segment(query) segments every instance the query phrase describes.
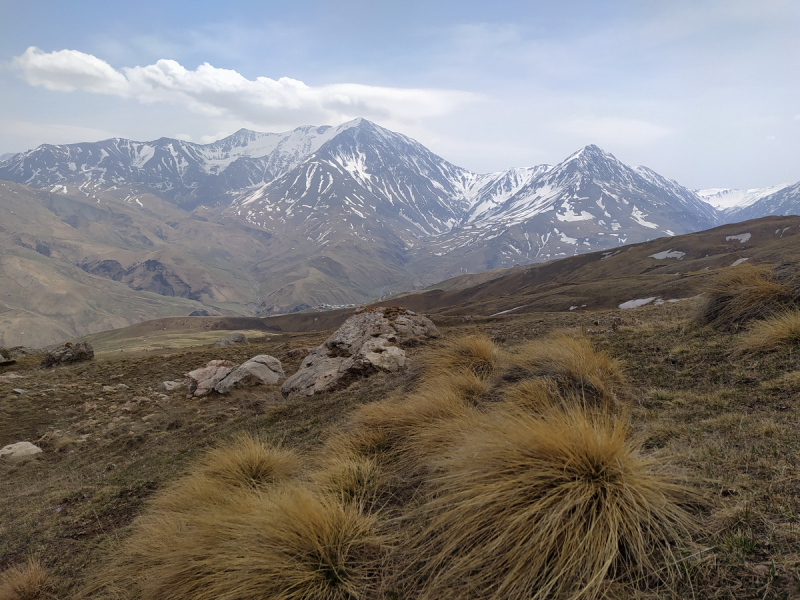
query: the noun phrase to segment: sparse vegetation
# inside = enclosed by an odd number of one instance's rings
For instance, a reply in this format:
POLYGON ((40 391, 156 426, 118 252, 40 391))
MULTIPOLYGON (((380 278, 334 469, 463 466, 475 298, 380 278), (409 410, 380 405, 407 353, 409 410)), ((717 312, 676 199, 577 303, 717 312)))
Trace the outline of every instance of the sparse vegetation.
POLYGON ((697 301, 643 308, 625 314, 626 325, 615 329, 594 324, 619 319, 616 313, 530 315, 441 324, 446 342, 411 348, 412 370, 358 381, 345 391, 287 401, 275 389, 241 390, 224 399, 187 400, 180 391, 161 397, 151 387, 209 359, 267 352, 280 358, 290 373, 301 359, 288 356, 292 346, 312 346, 327 334, 265 339, 246 349, 184 351, 167 356, 108 358, 46 372, 37 370, 36 358, 22 358, 13 368, 30 378, 0 387, 0 433, 6 438, 39 440, 46 453, 25 463, 0 462, 0 569, 10 569, 35 553, 49 573, 47 597, 71 598, 82 588, 84 597, 123 598, 447 598, 615 598, 630 600, 690 598, 788 600, 800 594, 800 480, 800 442, 796 430, 800 378, 796 352, 735 353, 743 334, 691 325, 697 301), (444 371, 430 368, 434 356, 469 336, 480 340, 490 368, 476 370, 463 362, 444 371), (119 380, 132 386, 127 392, 101 391, 119 380), (491 327, 506 344, 493 343, 483 335, 491 327), (131 395, 152 398, 122 410, 131 395), (30 389, 26 396, 10 393, 18 386, 30 389))

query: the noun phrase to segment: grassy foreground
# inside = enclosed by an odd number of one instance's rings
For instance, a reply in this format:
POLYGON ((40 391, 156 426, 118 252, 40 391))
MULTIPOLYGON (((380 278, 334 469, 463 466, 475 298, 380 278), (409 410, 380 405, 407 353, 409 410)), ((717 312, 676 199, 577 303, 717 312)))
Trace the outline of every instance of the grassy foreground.
POLYGON ((279 357, 290 374, 300 362, 289 350, 319 343, 325 335, 276 336, 244 348, 193 348, 156 355, 116 356, 46 372, 30 357, 12 367, 26 378, 0 383, 0 443, 30 440, 46 449, 35 461, 0 464, 0 569, 7 572, 0 599, 94 597, 153 598, 531 598, 800 598, 800 437, 797 432, 800 367, 794 346, 747 346, 747 331, 714 329, 694 323, 697 303, 685 302, 624 311, 524 315, 440 322, 445 341, 410 349, 413 367, 406 373, 359 381, 347 390, 310 399, 284 400, 273 387, 190 401, 182 392, 160 393, 156 386, 216 357, 240 361, 263 352, 279 357), (557 495, 578 479, 591 482, 575 495, 557 495), (453 340, 467 337, 460 351, 454 352, 453 340), (560 509, 558 520, 536 517, 560 509))

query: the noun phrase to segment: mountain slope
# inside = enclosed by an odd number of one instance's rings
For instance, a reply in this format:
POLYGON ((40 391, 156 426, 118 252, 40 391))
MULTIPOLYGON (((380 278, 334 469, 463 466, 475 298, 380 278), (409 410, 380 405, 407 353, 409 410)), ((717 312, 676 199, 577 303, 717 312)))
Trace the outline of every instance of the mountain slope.
POLYGON ((695 231, 715 225, 718 221, 714 209, 701 201, 693 192, 645 167, 630 168, 596 146, 589 145, 552 168, 539 167, 539 174, 520 188, 503 203, 488 209, 479 217, 445 235, 437 237, 412 259, 412 269, 430 274, 430 283, 464 272, 480 271, 573 255, 650 239, 695 231), (443 255, 450 259, 446 269, 436 266, 443 255))

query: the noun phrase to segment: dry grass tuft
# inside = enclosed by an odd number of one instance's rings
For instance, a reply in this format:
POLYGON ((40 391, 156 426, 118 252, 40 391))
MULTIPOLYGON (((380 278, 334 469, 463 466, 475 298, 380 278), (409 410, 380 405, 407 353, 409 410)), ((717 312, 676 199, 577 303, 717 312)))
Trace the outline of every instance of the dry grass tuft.
POLYGON ((105 576, 105 595, 146 600, 173 598, 247 600, 254 598, 274 600, 352 600, 366 597, 376 585, 378 563, 382 556, 383 544, 375 532, 375 517, 365 514, 355 505, 342 503, 332 496, 315 494, 305 487, 289 486, 269 494, 252 494, 257 500, 249 511, 211 510, 185 515, 183 520, 154 512, 140 522, 121 559, 105 576))
POLYGON ((533 413, 539 413, 548 409, 561 401, 558 389, 554 382, 542 379, 528 379, 506 386, 502 392, 502 398, 508 405, 524 409, 533 413))
POLYGON ((502 355, 500 350, 488 336, 463 336, 446 343, 429 354, 424 363, 424 370, 429 379, 465 371, 469 371, 481 379, 488 379, 498 368, 502 355))
POLYGON ((300 471, 301 460, 296 452, 286 449, 273 447, 247 434, 240 434, 230 442, 207 453, 197 470, 198 474, 209 478, 226 487, 242 487, 256 490, 280 481, 285 481, 300 471))
POLYGON ((747 332, 743 335, 738 344, 740 351, 773 351, 781 348, 800 344, 800 311, 794 310, 779 313, 752 324, 747 332))
POLYGON ((26 564, 13 566, 0 573, 0 600, 37 600, 45 597, 48 578, 46 572, 39 562, 30 558, 26 564))
POLYGON ((325 493, 332 494, 345 503, 355 503, 360 506, 367 507, 375 506, 378 499, 384 491, 387 485, 387 480, 379 461, 375 457, 352 455, 335 455, 328 458, 321 469, 312 474, 312 480, 317 487, 325 493))
POLYGON ((764 319, 796 306, 796 299, 791 286, 778 279, 770 267, 747 264, 743 264, 723 270, 718 274, 707 291, 707 299, 696 318, 700 324, 709 325, 722 330, 737 330, 750 321, 764 319))
POLYGON ((431 520, 412 546, 411 552, 416 561, 414 585, 422 585, 424 598, 560 598, 573 600, 599 597, 610 579, 628 583, 644 580, 650 585, 670 580, 674 574, 675 544, 680 544, 694 525, 685 505, 696 502, 698 496, 677 477, 660 471, 628 438, 627 422, 608 416, 590 416, 578 406, 552 410, 539 417, 518 412, 496 412, 463 437, 463 444, 437 461, 441 475, 433 480, 432 495, 426 508, 431 520))
POLYGON ((515 374, 515 378, 519 379, 525 376, 546 378, 552 380, 562 392, 565 397, 576 397, 586 405, 603 406, 613 404, 616 398, 616 390, 624 380, 621 362, 602 352, 595 351, 588 339, 569 335, 565 333, 557 333, 544 338, 531 342, 520 347, 515 355, 510 356, 509 361, 513 366, 510 372, 515 374))

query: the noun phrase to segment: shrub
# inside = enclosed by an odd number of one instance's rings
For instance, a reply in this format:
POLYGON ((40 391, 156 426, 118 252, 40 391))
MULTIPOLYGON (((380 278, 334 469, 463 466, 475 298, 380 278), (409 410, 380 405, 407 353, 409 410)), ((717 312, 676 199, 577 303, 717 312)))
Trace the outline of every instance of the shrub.
POLYGON ((362 513, 356 506, 343 504, 331 496, 315 494, 305 487, 290 486, 267 494, 252 494, 257 500, 249 511, 212 510, 186 515, 181 519, 153 512, 139 522, 133 537, 117 566, 105 574, 105 596, 114 595, 152 600, 171 598, 199 600, 249 600, 253 598, 272 600, 355 600, 366 597, 375 586, 383 545, 375 532, 374 517, 362 513))
POLYGON ((749 264, 742 264, 722 271, 715 277, 707 290, 707 299, 696 318, 700 324, 709 325, 722 330, 737 330, 750 321, 768 318, 795 306, 796 302, 791 286, 782 282, 786 277, 779 279, 769 267, 749 264))
POLYGON ((517 381, 526 377, 538 377, 548 379, 555 383, 565 397, 575 397, 588 405, 606 406, 616 399, 615 390, 624 380, 621 363, 602 352, 595 351, 587 338, 571 336, 564 333, 556 333, 547 337, 531 342, 520 347, 517 353, 509 357, 509 362, 513 365, 510 372, 517 381))
POLYGON ((783 347, 800 344, 800 311, 796 310, 776 314, 768 317, 764 320, 753 323, 739 342, 739 348, 746 351, 751 350, 773 351, 783 347))
POLYGON ((501 357, 501 353, 497 346, 487 336, 463 336, 446 343, 429 354, 425 360, 423 366, 429 381, 432 377, 445 376, 460 372, 467 371, 472 373, 481 379, 488 379, 498 367, 501 357))
POLYGON ((29 559, 26 564, 13 566, 0 573, 0 600, 36 600, 45 597, 47 582, 47 574, 39 562, 33 559, 29 559))
POLYGON ((585 599, 598 597, 609 580, 668 580, 674 569, 673 545, 681 542, 694 523, 685 506, 697 500, 696 494, 676 477, 662 472, 627 439, 628 424, 610 416, 589 415, 578 406, 549 411, 539 417, 517 412, 496 412, 465 435, 460 446, 438 459, 439 475, 433 479, 429 503, 422 508, 429 516, 429 525, 421 530, 411 548, 411 558, 416 559, 411 586, 423 586, 422 598, 546 598, 585 599))

